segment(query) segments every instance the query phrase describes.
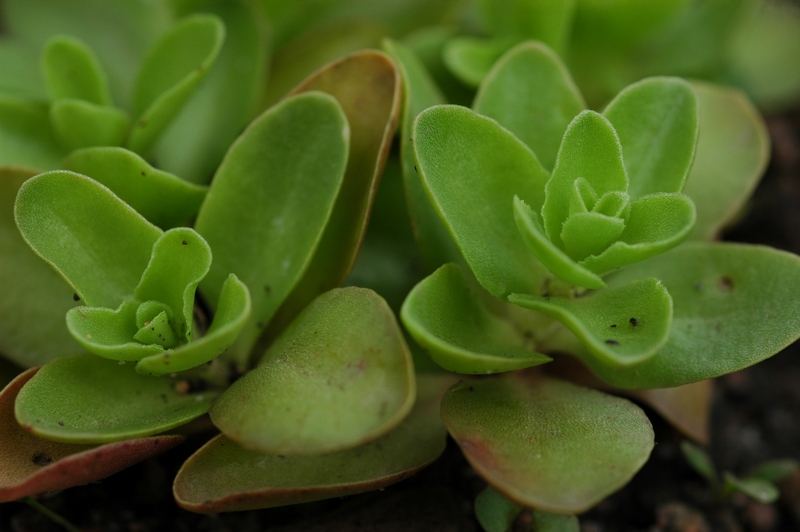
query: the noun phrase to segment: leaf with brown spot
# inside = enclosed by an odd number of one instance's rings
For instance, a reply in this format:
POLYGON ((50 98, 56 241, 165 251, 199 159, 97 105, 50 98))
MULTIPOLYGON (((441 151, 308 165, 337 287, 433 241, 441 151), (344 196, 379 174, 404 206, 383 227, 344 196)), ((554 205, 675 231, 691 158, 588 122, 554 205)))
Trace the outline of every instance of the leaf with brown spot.
POLYGON ((350 127, 350 148, 346 173, 329 221, 312 261, 304 275, 270 325, 271 332, 276 333, 286 326, 295 315, 320 293, 340 285, 352 269, 364 235, 375 193, 399 119, 401 104, 401 79, 398 69, 387 55, 378 51, 368 50, 352 54, 319 70, 294 89, 293 94, 310 91, 321 91, 333 95, 343 108, 350 127))
POLYGON ((175 446, 185 439, 181 436, 171 435, 148 437, 99 446, 59 443, 38 438, 28 433, 17 424, 14 415, 14 402, 20 389, 39 369, 34 368, 20 375, 0 392, 0 503, 38 494, 59 490, 96 481, 175 446))

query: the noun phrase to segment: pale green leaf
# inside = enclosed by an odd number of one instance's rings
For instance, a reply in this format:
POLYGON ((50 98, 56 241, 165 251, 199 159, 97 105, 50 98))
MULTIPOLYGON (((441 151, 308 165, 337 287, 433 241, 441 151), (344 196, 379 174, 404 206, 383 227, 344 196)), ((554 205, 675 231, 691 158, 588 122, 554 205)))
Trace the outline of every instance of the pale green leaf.
POLYGON ((477 88, 488 74, 492 67, 502 55, 514 45, 514 39, 483 39, 468 37, 457 37, 448 41, 445 45, 442 57, 445 64, 452 74, 462 82, 468 86, 477 88))
POLYGON ((72 99, 81 100, 100 106, 108 106, 112 104, 105 74, 98 60, 90 48, 79 39, 66 35, 59 35, 52 38, 47 42, 42 53, 41 64, 43 78, 48 90, 51 101, 55 102, 62 99, 72 99))
POLYGON ((77 149, 93 146, 118 146, 122 144, 128 132, 129 124, 129 119, 126 113, 116 108, 97 105, 86 101, 75 99, 60 99, 51 105, 50 112, 50 119, 55 133, 64 147, 71 151, 77 149))
POLYGON ((577 0, 544 1, 536 0, 480 0, 478 3, 483 22, 494 35, 513 37, 524 39, 535 39, 560 52, 564 51, 571 33, 577 0))
POLYGON ((137 311, 139 305, 138 301, 129 300, 121 304, 118 308, 114 309, 99 307, 75 307, 68 312, 66 318, 68 330, 75 340, 87 351, 95 355, 108 359, 122 361, 135 361, 147 356, 162 352, 164 347, 154 343, 146 344, 133 340, 139 328, 136 323, 137 311))

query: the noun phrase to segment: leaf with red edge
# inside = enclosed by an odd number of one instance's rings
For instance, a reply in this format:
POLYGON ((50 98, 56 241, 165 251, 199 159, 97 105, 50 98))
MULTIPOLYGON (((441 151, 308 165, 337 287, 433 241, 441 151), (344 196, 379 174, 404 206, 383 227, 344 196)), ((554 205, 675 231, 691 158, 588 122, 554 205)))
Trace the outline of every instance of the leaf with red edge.
POLYGON ((184 436, 168 435, 142 438, 104 445, 64 444, 38 438, 23 430, 17 423, 14 414, 14 403, 19 390, 39 369, 34 368, 20 375, 0 392, 0 503, 97 481, 152 456, 176 446, 184 440, 184 436))

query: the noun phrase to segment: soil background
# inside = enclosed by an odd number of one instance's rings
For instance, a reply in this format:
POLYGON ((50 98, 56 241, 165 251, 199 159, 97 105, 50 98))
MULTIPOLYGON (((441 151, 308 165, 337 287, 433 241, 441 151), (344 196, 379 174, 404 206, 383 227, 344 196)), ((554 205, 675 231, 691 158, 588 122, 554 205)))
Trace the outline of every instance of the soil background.
MULTIPOLYGON (((175 449, 100 482, 42 497, 39 501, 86 532, 206 531, 210 532, 289 531, 464 531, 481 530, 473 515, 472 502, 484 485, 467 464, 452 440, 442 458, 416 476, 378 492, 283 508, 205 516, 181 510, 172 499, 171 482, 181 464, 207 437, 198 437, 175 449)), ((781 484, 781 500, 766 506, 740 495, 724 503, 716 501, 709 485, 687 465, 678 448, 682 437, 654 412, 647 410, 656 432, 656 446, 650 459, 629 485, 580 517, 582 532, 641 531, 744 531, 763 532, 800 530, 800 472, 781 484)), ((800 342, 762 363, 717 380, 713 401, 710 455, 719 470, 742 474, 767 460, 779 458, 800 459, 800 342)), ((800 254, 800 108, 767 119, 773 142, 772 163, 739 224, 724 235, 727 240, 764 244, 800 254)), ((23 503, 0 504, 0 532, 60 531, 64 529, 23 503)), ((519 531, 526 528, 524 513, 517 523, 519 531)))

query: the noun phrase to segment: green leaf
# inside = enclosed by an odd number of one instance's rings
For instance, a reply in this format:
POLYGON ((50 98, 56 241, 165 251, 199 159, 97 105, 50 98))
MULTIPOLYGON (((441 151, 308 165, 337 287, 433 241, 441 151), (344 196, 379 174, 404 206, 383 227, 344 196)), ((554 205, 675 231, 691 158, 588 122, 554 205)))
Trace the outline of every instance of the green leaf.
POLYGON ((27 180, 20 189, 15 206, 15 219, 25 241, 64 278, 87 305, 110 308, 116 308, 122 301, 131 297, 142 273, 147 265, 153 245, 161 234, 160 230, 152 225, 105 187, 87 177, 67 171, 52 171, 27 180))
POLYGON ((770 504, 776 502, 780 495, 778 488, 771 482, 762 479, 754 478, 740 479, 726 471, 724 475, 725 488, 728 490, 736 490, 750 497, 763 504, 770 504))
POLYGON ((385 50, 391 55, 397 64, 403 80, 404 90, 403 113, 400 137, 400 153, 405 191, 414 234, 419 248, 428 267, 435 268, 448 262, 461 261, 461 254, 431 204, 420 179, 416 164, 411 135, 413 120, 422 111, 432 106, 444 103, 445 99, 421 62, 408 47, 393 41, 386 40, 383 45, 385 50))
POLYGON ((68 330, 75 340, 87 351, 95 355, 108 359, 122 361, 136 361, 146 356, 158 353, 164 350, 162 346, 154 343, 148 344, 141 343, 134 340, 140 326, 136 324, 137 310, 140 304, 136 301, 130 300, 124 302, 114 310, 101 307, 75 307, 68 312, 66 318, 68 330))
POLYGON ((98 147, 78 150, 70 154, 62 163, 62 168, 88 176, 104 185, 153 224, 165 229, 184 224, 195 217, 206 195, 207 188, 189 183, 174 175, 154 168, 138 155, 122 148, 112 147, 98 147))
POLYGON ((179 112, 213 65, 225 38, 225 27, 221 20, 214 15, 204 14, 186 17, 160 38, 144 58, 135 84, 132 109, 135 120, 127 144, 132 151, 142 154, 147 152, 156 138, 179 112))
POLYGON ((472 291, 459 267, 453 263, 443 266, 416 286, 409 294, 402 307, 401 316, 404 325, 415 340, 437 364, 450 371, 465 374, 486 374, 514 370, 549 362, 550 358, 529 349, 528 340, 509 323, 491 314, 472 291))
POLYGON ((544 512, 537 510, 532 510, 532 521, 533 529, 537 532, 580 532, 580 526, 578 517, 571 515, 564 515, 544 512))
POLYGON ((37 60, 39 56, 39 50, 35 47, 16 39, 3 38, 0 42, 0 93, 5 95, 23 99, 41 101, 47 99, 47 94, 41 79, 41 74, 37 60))
POLYGON ((290 97, 259 117, 232 146, 218 171, 194 227, 208 242, 214 254, 211 270, 201 285, 202 292, 212 302, 218 300, 223 281, 232 272, 248 286, 252 300, 252 316, 231 355, 243 364, 260 334, 307 270, 330 217, 343 180, 349 142, 347 121, 341 108, 332 97, 316 92, 290 97))
POLYGON ((54 134, 51 124, 47 105, 42 102, 34 102, 0 95, 0 165, 17 165, 44 170, 58 168, 61 160, 66 152, 54 134))
POLYGON ((30 248, 22 238, 14 221, 14 201, 20 186, 36 171, 12 167, 0 167, 0 258, 0 286, 4 287, 0 304, 0 353, 20 366, 27 367, 43 364, 57 357, 77 353, 81 348, 74 342, 64 326, 64 314, 76 304, 69 288, 30 248))
POLYGON ((681 194, 656 193, 641 197, 630 204, 630 213, 619 239, 602 252, 584 259, 579 264, 592 271, 601 274, 663 253, 677 246, 689 236, 695 223, 696 215, 694 204, 688 197, 681 194))
POLYGON ((674 313, 669 338, 657 355, 642 363, 622 368, 605 366, 592 358, 584 359, 593 371, 609 384, 624 388, 659 388, 677 386, 710 378, 740 370, 770 357, 800 337, 800 286, 796 281, 800 272, 800 256, 765 247, 734 244, 687 243, 665 254, 628 267, 607 278, 610 287, 622 287, 634 280, 652 276, 661 280, 674 301, 674 313))
POLYGON ((506 532, 512 530, 513 524, 518 515, 522 512, 523 508, 516 504, 508 500, 490 486, 488 486, 479 493, 475 500, 474 507, 476 517, 483 529, 487 532, 506 532))
POLYGON ((763 120, 751 102, 740 91, 695 81, 693 86, 698 99, 700 133, 694 162, 684 191, 697 206, 697 221, 691 238, 699 240, 711 240, 737 216, 766 168, 770 153, 769 136, 763 120))
POLYGON ((176 446, 184 440, 183 436, 165 435, 97 446, 53 442, 38 438, 25 431, 17 422, 14 416, 14 403, 20 390, 34 375, 38 369, 32 369, 18 377, 15 381, 0 392, 0 446, 4 451, 0 456, 0 502, 7 502, 29 496, 52 492, 97 481, 129 466, 176 446))
POLYGON ((195 230, 188 228, 175 228, 164 233, 153 245, 150 261, 134 291, 134 295, 138 301, 154 300, 166 304, 172 311, 170 318, 172 329, 182 342, 192 340, 192 321, 195 291, 198 285, 208 272, 212 262, 211 249, 205 240, 195 230))
MULTIPOLYGON (((569 214, 569 206, 575 179, 584 178, 598 197, 613 191, 627 192, 628 179, 623 161, 622 150, 618 137, 611 123, 603 116, 593 111, 583 111, 570 122, 562 140, 552 174, 545 187, 545 200, 541 209, 543 224, 547 237, 557 246, 563 249, 563 243, 560 236, 562 226, 569 214)), ((537 205, 531 204, 532 209, 537 210, 537 205)))
POLYGON ((50 109, 50 118, 55 132, 63 146, 70 150, 94 146, 118 146, 122 144, 128 132, 129 124, 129 119, 126 113, 116 108, 97 105, 86 101, 74 99, 62 99, 55 102, 50 109))
POLYGON ((798 460, 790 459, 778 459, 765 462, 761 464, 748 474, 747 478, 761 479, 769 482, 778 483, 783 481, 792 476, 800 467, 798 460))
MULTIPOLYGON (((537 214, 528 204, 515 195, 514 197, 513 210, 514 218, 517 229, 523 240, 534 256, 551 272, 560 279, 569 283, 588 288, 598 289, 606 287, 605 282, 596 274, 577 263, 548 239, 537 214)), ((529 293, 536 293, 532 289, 529 293)))
POLYGON ((225 41, 213 66, 203 82, 162 134, 154 147, 153 154, 161 169, 174 173, 191 182, 204 183, 209 182, 228 149, 255 114, 255 107, 264 83, 265 70, 269 63, 265 30, 254 6, 244 2, 224 0, 203 1, 198 9, 218 15, 227 29, 225 41))
POLYGON ((321 91, 333 95, 341 105, 350 127, 350 146, 345 176, 331 216, 318 247, 307 270, 272 324, 270 333, 275 336, 311 301, 320 293, 342 284, 352 269, 365 232, 377 185, 390 149, 400 115, 402 83, 397 67, 385 53, 366 49, 350 55, 319 70, 293 90, 292 94, 310 91, 321 91))
POLYGON ((539 293, 547 270, 530 254, 516 229, 511 206, 515 193, 536 208, 540 208, 544 200, 543 189, 548 176, 533 154, 524 144, 498 125, 495 121, 458 106, 436 106, 419 114, 412 129, 417 166, 424 185, 437 211, 480 284, 494 296, 502 298, 512 292, 539 293))
POLYGON ((515 44, 514 40, 506 39, 481 39, 469 37, 457 37, 448 41, 445 45, 442 58, 446 66, 455 77, 468 86, 477 88, 488 74, 495 63, 515 44))
POLYGON ((41 368, 35 377, 24 386, 16 400, 15 410, 17 421, 27 430, 35 435, 55 441, 75 443, 104 443, 157 434, 185 424, 207 412, 214 394, 181 393, 175 389, 177 380, 165 378, 156 379, 137 374, 132 367, 91 355, 79 355, 59 359, 41 368))
POLYGON ((693 161, 698 134, 697 100, 691 86, 684 80, 677 78, 649 78, 628 86, 614 98, 604 111, 604 116, 611 122, 619 137, 623 152, 623 156, 630 183, 628 192, 633 200, 648 194, 663 192, 678 192, 682 190, 693 161))
POLYGON ((42 53, 41 62, 42 74, 52 102, 56 102, 62 99, 73 99, 80 100, 100 106, 110 106, 112 102, 108 89, 107 80, 102 68, 91 49, 79 39, 66 35, 58 35, 50 39, 46 44, 42 53))
POLYGON ((540 297, 515 293, 508 298, 510 302, 528 309, 536 310, 560 321, 581 340, 593 356, 609 366, 629 367, 653 357, 664 344, 669 336, 673 313, 672 299, 666 287, 656 277, 594 292, 585 296, 572 299, 560 297, 540 297))
POLYGON ((700 447, 687 440, 683 440, 680 444, 681 451, 685 459, 694 470, 703 477, 713 486, 717 486, 719 482, 716 469, 708 453, 700 447))
POLYGON ((223 435, 217 437, 190 457, 178 473, 173 489, 178 504, 190 511, 209 513, 265 508, 349 495, 382 488, 412 475, 432 462, 445 450, 446 431, 439 415, 440 399, 445 387, 453 381, 447 376, 419 375, 418 380, 419 392, 413 411, 397 428, 377 440, 355 448, 331 453, 314 455, 285 455, 265 454, 245 449, 223 435))
POLYGON ((251 312, 251 301, 249 292, 245 284, 238 280, 232 273, 223 285, 212 323, 204 336, 180 347, 145 357, 137 363, 136 370, 140 373, 148 375, 164 375, 193 368, 210 361, 220 355, 233 344, 246 324, 251 312))
POLYGON ((476 112, 495 119, 532 149, 544 167, 549 170, 553 168, 560 143, 570 121, 586 107, 580 92, 563 63, 553 51, 539 42, 528 42, 519 45, 509 51, 496 62, 478 90, 473 107, 476 112))
POLYGON ((600 254, 620 237, 626 228, 625 220, 614 216, 608 216, 595 211, 570 215, 563 224, 560 236, 567 254, 574 260, 581 260, 593 255, 600 254))
POLYGON ((398 425, 411 409, 415 395, 413 368, 408 350, 392 313, 384 301, 372 291, 356 288, 334 289, 320 296, 302 312, 266 352, 259 366, 234 383, 215 403, 211 411, 212 420, 224 434, 247 448, 275 454, 318 454, 355 447, 378 438, 398 425))
POLYGON ((487 26, 491 33, 498 36, 511 36, 522 39, 535 39, 560 52, 564 51, 572 30, 573 16, 577 4, 576 0, 563 0, 555 2, 543 2, 536 0, 515 0, 511 2, 500 0, 482 0, 478 2, 482 20, 487 26))
POLYGON ((475 470, 495 489, 517 504, 556 513, 576 513, 586 510, 626 483, 646 461, 654 445, 652 427, 641 409, 629 401, 532 373, 516 373, 494 378, 458 383, 446 393, 442 403, 442 416, 450 432, 475 470))

